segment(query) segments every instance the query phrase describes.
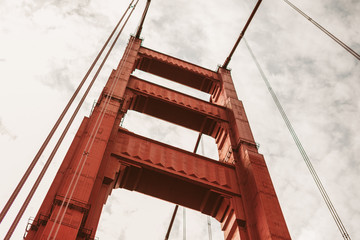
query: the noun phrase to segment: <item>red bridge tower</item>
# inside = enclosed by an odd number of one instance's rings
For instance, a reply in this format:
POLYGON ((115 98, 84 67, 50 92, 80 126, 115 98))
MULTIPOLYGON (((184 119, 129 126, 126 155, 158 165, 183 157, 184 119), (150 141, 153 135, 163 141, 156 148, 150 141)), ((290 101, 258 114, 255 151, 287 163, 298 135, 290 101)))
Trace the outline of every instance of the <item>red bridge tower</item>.
POLYGON ((102 208, 113 188, 122 188, 143 193, 193 209, 216 218, 221 224, 225 239, 255 240, 276 239, 291 239, 263 157, 258 151, 241 101, 239 101, 230 75, 230 71, 221 67, 215 72, 141 46, 141 40, 132 36, 117 69, 113 71, 90 117, 84 119, 46 196, 33 223, 27 232, 26 239, 94 239, 102 208), (134 134, 119 126, 127 110, 134 110, 186 127, 215 138, 218 149, 220 162, 134 134), (203 101, 172 90, 145 81, 131 75, 136 68, 211 94, 210 102, 203 101))

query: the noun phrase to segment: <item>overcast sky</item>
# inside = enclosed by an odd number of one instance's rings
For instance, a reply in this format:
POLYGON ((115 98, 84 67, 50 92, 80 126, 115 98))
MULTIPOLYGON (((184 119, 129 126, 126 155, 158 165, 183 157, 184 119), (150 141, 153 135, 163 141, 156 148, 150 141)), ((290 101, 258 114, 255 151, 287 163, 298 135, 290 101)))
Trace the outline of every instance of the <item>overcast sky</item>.
MULTIPOLYGON (((2 208, 102 45, 130 1, 98 0, 61 1, 57 0, 0 0, 0 183, 0 207, 2 208)), ((357 130, 360 117, 360 62, 353 57, 281 0, 263 1, 247 32, 246 37, 279 98, 352 239, 360 239, 360 153, 360 135, 357 130)), ((239 98, 244 104, 256 142, 260 144, 260 153, 264 154, 292 239, 341 239, 339 232, 284 124, 248 51, 242 41, 229 65, 239 98)), ((153 0, 142 33, 144 46, 214 70, 224 62, 254 5, 254 0, 191 1, 179 0, 170 1, 153 0)), ((163 239, 173 210, 173 204, 132 192, 116 189, 112 194, 104 208, 97 234, 100 240, 109 239, 163 239)), ((294 4, 359 53, 360 49, 360 2, 355 0, 292 0, 294 4)), ((14 234, 12 239, 21 239, 29 217, 34 217, 44 196, 83 117, 89 115, 93 103, 100 93, 112 68, 116 67, 130 35, 134 33, 146 1, 141 0, 106 66, 100 76, 49 171, 14 234)), ((131 112, 125 117, 124 126, 132 131, 191 151, 196 140, 196 133, 131 112), (139 122, 147 122, 147 127, 139 130, 139 122)), ((187 210, 187 239, 208 239, 206 217, 187 210)), ((0 238, 4 236, 22 202, 17 200, 0 227, 0 238)), ((20 197, 25 196, 50 153, 47 149, 20 197)), ((175 223, 171 239, 182 239, 182 208, 175 223)), ((204 154, 214 158, 214 145, 211 139, 204 139, 204 154)), ((212 219, 214 239, 222 239, 219 224, 212 219)), ((151 77, 147 78, 166 85, 165 81, 151 77)), ((137 76, 148 77, 140 72, 135 72, 137 76)))

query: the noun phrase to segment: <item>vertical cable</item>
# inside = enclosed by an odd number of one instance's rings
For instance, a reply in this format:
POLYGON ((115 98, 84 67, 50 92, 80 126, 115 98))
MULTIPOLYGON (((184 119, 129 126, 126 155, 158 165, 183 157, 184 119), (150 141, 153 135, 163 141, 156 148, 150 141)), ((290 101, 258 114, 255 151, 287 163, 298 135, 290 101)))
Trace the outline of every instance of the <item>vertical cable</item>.
POLYGON ((183 207, 183 240, 186 240, 186 209, 187 208, 183 207))
POLYGON ((170 222, 165 238, 165 240, 168 240, 169 238, 170 233, 172 228, 173 223, 176 216, 176 215, 179 205, 176 205, 171 219, 170 222))
MULTIPOLYGON (((194 148, 193 153, 197 154, 196 153, 200 142, 202 142, 201 140, 203 129, 207 120, 205 117, 202 123, 198 137, 194 148)), ((176 215, 177 210, 179 205, 177 203, 174 209, 172 218, 167 231, 165 238, 165 240, 167 240, 170 234, 172 227, 173 223, 172 222, 176 215)))
POLYGON ((208 233, 209 239, 210 240, 212 240, 212 233, 211 220, 210 216, 207 216, 208 233))
POLYGON ((343 238, 347 240, 351 239, 345 228, 326 191, 315 170, 311 162, 300 141, 287 116, 271 85, 256 58, 252 50, 246 40, 244 39, 246 46, 249 51, 251 56, 255 63, 267 87, 281 115, 295 143, 315 182, 335 222, 343 238))
MULTIPOLYGON (((211 217, 209 216, 207 216, 207 220, 208 234, 209 240, 212 240, 212 230, 211 221, 211 217)), ((205 152, 204 142, 202 139, 201 144, 201 152, 204 157, 205 155, 204 156, 205 152)))
POLYGON ((258 0, 258 1, 253 10, 250 16, 245 25, 238 38, 229 55, 226 59, 223 65, 222 64, 222 68, 226 69, 232 57, 232 56, 241 40, 243 37, 250 23, 255 15, 255 14, 259 7, 262 1, 263 0, 258 0))
POLYGON ((142 16, 140 24, 139 24, 137 32, 135 37, 139 39, 140 37, 141 32, 143 27, 144 21, 150 5, 151 0, 147 0, 147 2, 142 16))

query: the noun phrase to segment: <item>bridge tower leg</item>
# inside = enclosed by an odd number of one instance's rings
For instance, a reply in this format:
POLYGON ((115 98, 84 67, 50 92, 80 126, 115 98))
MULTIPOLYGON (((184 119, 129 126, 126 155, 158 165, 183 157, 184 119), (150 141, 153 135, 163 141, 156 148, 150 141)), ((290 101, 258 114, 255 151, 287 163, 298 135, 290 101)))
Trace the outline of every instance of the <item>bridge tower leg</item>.
POLYGON ((113 71, 90 117, 84 119, 42 204, 34 221, 27 229, 26 239, 94 239, 102 208, 114 188, 121 188, 136 191, 187 207, 211 216, 220 221, 226 239, 256 240, 273 239, 291 239, 263 157, 258 151, 241 101, 238 100, 229 70, 220 68, 215 72, 141 46, 141 40, 132 36, 117 69, 113 71), (214 160, 140 136, 120 127, 120 122, 128 110, 138 111, 185 127, 216 138, 220 161, 214 160), (205 101, 147 82, 130 74, 136 69, 142 70, 210 94, 210 101, 205 101))

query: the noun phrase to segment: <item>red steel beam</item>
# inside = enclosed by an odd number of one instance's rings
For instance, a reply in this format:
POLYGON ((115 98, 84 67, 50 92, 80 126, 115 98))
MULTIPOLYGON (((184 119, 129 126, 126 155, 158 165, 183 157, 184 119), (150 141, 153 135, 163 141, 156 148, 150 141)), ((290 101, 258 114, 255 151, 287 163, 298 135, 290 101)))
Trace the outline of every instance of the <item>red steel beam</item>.
POLYGON ((179 59, 147 48, 141 47, 139 51, 138 58, 138 62, 136 68, 143 71, 154 74, 159 76, 179 83, 211 94, 215 87, 219 82, 218 76, 216 72, 184 61, 179 59))
MULTIPOLYGON (((228 195, 239 195, 239 188, 237 184, 235 168, 232 164, 227 164, 192 153, 139 135, 126 130, 121 127, 115 140, 112 152, 112 156, 114 156, 124 163, 141 168, 150 169, 161 174, 169 175, 176 178, 181 179, 206 188, 221 192, 228 195)), ((143 184, 149 184, 146 180, 143 184)))
POLYGON ((246 218, 242 203, 242 198, 240 195, 239 174, 236 168, 233 164, 228 164, 209 159, 138 135, 130 132, 125 129, 120 129, 114 143, 111 156, 120 161, 119 171, 114 186, 136 191, 196 210, 208 215, 215 217, 221 224, 226 239, 248 239, 248 233, 246 229, 246 218))
POLYGON ((197 131, 203 130, 203 133, 209 135, 213 135, 217 125, 227 122, 227 117, 226 108, 218 105, 195 98, 160 86, 140 79, 133 76, 131 77, 127 88, 132 91, 135 95, 129 109, 144 113, 197 131), (202 130, 202 124, 205 124, 202 130))

